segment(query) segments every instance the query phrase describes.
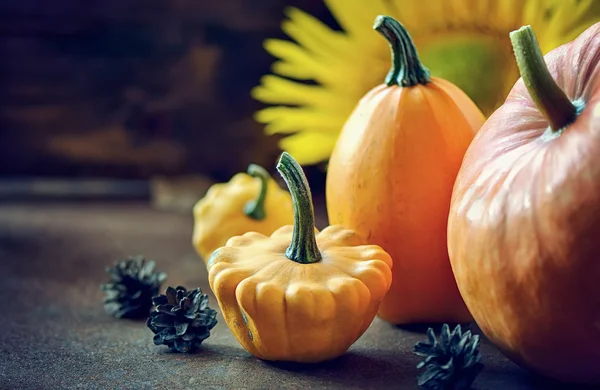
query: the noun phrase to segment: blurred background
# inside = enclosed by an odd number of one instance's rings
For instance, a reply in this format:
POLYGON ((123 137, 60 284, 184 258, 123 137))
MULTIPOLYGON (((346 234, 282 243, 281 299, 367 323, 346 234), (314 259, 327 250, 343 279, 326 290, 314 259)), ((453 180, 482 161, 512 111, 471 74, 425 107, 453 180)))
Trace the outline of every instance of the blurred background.
MULTIPOLYGON (((267 135, 264 122, 259 124, 254 115, 265 106, 265 97, 280 106, 267 115, 277 133, 301 129, 308 138, 293 147, 304 152, 305 163, 327 145, 361 96, 383 78, 389 68, 389 47, 372 31, 371 22, 383 3, 407 25, 424 61, 434 74, 456 83, 488 114, 501 104, 518 76, 508 37, 509 30, 532 23, 544 52, 575 38, 585 28, 600 19, 600 0, 526 0, 509 2, 480 0, 478 9, 470 10, 468 1, 435 1, 422 8, 416 0, 329 2, 321 0, 88 0, 1 0, 0 5, 0 199, 149 199, 155 207, 187 212, 212 183, 226 181, 252 163, 260 164, 274 173, 282 134, 267 135), (313 42, 327 53, 336 41, 335 60, 313 60, 311 51, 297 47, 270 45, 287 60, 276 64, 276 58, 262 46, 267 38, 290 40, 282 28, 288 7, 297 7, 307 14, 295 14, 294 27, 302 40, 313 42), (272 80, 259 99, 250 92, 277 66, 307 81, 272 80), (314 90, 308 95, 301 84, 323 79, 338 87, 340 74, 344 84, 334 95, 314 90), (309 99, 319 110, 301 107, 288 118, 283 114, 290 102, 309 99), (344 26, 344 34, 334 34, 308 22, 313 18, 340 32, 332 11, 344 26)), ((303 164, 315 197, 324 196, 325 162, 303 164)))
MULTIPOLYGON (((274 58, 261 47, 265 38, 286 38, 280 28, 286 6, 300 7, 335 28, 335 22, 322 0, 264 0, 253 2, 244 0, 210 1, 184 0, 94 0, 85 2, 73 0, 2 0, 0 7, 0 193, 1 199, 116 197, 148 197, 164 207, 189 209, 189 204, 214 181, 225 181, 252 162, 272 168, 280 152, 276 136, 267 136, 251 116, 263 106, 248 93, 270 69, 274 58)), ((307 167, 307 174, 318 192, 324 182, 324 170, 318 167, 307 167)))

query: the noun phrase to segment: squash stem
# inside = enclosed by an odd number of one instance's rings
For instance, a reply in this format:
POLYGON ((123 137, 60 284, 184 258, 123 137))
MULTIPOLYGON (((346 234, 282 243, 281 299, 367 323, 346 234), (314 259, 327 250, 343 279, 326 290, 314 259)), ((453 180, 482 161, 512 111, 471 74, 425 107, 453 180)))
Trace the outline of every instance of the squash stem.
POLYGON ((285 253, 286 257, 298 263, 309 264, 320 261, 322 257, 316 242, 314 209, 309 185, 302 169, 293 157, 288 152, 283 152, 277 165, 277 169, 285 181, 291 194, 294 212, 294 222, 292 238, 291 242, 285 253))
POLYGON ((404 26, 392 17, 380 15, 376 18, 373 28, 386 38, 391 48, 392 65, 390 70, 386 77, 385 82, 387 86, 399 85, 403 87, 411 87, 419 84, 424 85, 430 82, 430 71, 421 63, 414 43, 404 26))
POLYGON ((560 88, 552 77, 548 69, 534 32, 530 26, 524 26, 519 29, 510 33, 510 37, 519 70, 524 83, 535 104, 548 121, 553 133, 558 133, 575 121, 578 115, 578 109, 560 88))
POLYGON ((268 187, 270 176, 268 172, 261 166, 254 164, 250 164, 247 169, 247 173, 252 176, 260 179, 261 184, 259 193, 256 199, 249 201, 244 208, 244 213, 249 217, 256 220, 262 220, 266 218, 265 203, 268 187))

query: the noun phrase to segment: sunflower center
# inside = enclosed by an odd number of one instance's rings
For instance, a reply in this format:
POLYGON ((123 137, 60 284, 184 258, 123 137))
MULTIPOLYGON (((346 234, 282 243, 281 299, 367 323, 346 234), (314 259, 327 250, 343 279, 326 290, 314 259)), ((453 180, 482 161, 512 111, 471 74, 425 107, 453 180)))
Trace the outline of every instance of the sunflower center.
POLYGON ((512 50, 508 36, 479 31, 475 32, 449 32, 442 34, 436 32, 435 36, 419 36, 414 39, 422 61, 431 71, 432 75, 451 81, 463 90, 479 107, 485 115, 489 115, 503 103, 508 93, 518 78, 518 70, 512 56, 512 50))

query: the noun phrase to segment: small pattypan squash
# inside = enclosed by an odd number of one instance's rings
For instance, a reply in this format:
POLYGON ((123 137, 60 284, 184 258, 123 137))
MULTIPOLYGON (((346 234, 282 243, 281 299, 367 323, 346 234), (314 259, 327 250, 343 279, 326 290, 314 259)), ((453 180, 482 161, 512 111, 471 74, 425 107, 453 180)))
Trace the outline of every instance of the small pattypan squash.
POLYGON ((259 232, 263 234, 270 234, 282 226, 293 223, 293 209, 290 193, 281 188, 265 169, 255 164, 250 164, 246 173, 241 172, 233 176, 228 183, 220 183, 213 185, 202 199, 197 202, 193 209, 194 223, 192 242, 198 254, 206 262, 214 250, 224 245, 229 238, 251 231, 259 232))
POLYGON ((228 326, 237 339, 246 350, 260 359, 277 361, 318 362, 335 358, 343 354, 368 328, 391 284, 391 257, 379 246, 369 245, 356 233, 341 226, 328 226, 320 232, 314 227, 314 212, 310 189, 301 167, 288 153, 284 152, 276 167, 285 180, 291 193, 294 209, 294 225, 282 227, 269 236, 254 232, 231 238, 226 245, 214 252, 208 263, 209 281, 228 326))

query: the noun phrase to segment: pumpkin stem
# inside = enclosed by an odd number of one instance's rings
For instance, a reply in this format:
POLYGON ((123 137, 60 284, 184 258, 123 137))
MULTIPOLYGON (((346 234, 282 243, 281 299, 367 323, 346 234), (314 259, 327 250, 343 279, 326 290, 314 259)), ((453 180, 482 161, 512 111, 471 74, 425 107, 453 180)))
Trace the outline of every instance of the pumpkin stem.
POLYGON ((373 28, 386 38, 391 48, 392 66, 386 77, 385 82, 387 86, 399 85, 403 87, 410 87, 420 84, 424 85, 430 82, 430 71, 421 63, 414 43, 404 26, 392 17, 380 15, 376 18, 373 28))
POLYGON ((287 258, 296 262, 304 264, 314 263, 320 261, 322 257, 316 242, 314 216, 314 211, 311 192, 309 185, 302 169, 300 166, 289 153, 283 152, 277 165, 277 169, 286 182, 292 198, 294 213, 294 222, 292 238, 291 242, 285 253, 287 258))
POLYGON ((244 213, 249 217, 256 220, 262 220, 266 218, 265 203, 270 175, 264 168, 256 164, 250 164, 246 172, 251 176, 260 178, 261 184, 259 193, 256 199, 249 201, 244 208, 244 213))
POLYGON ((534 32, 530 26, 524 26, 519 29, 510 33, 510 37, 519 70, 524 83, 532 99, 540 111, 550 123, 550 127, 553 133, 559 133, 566 127, 575 121, 578 115, 578 109, 569 99, 552 77, 548 69, 534 32))

